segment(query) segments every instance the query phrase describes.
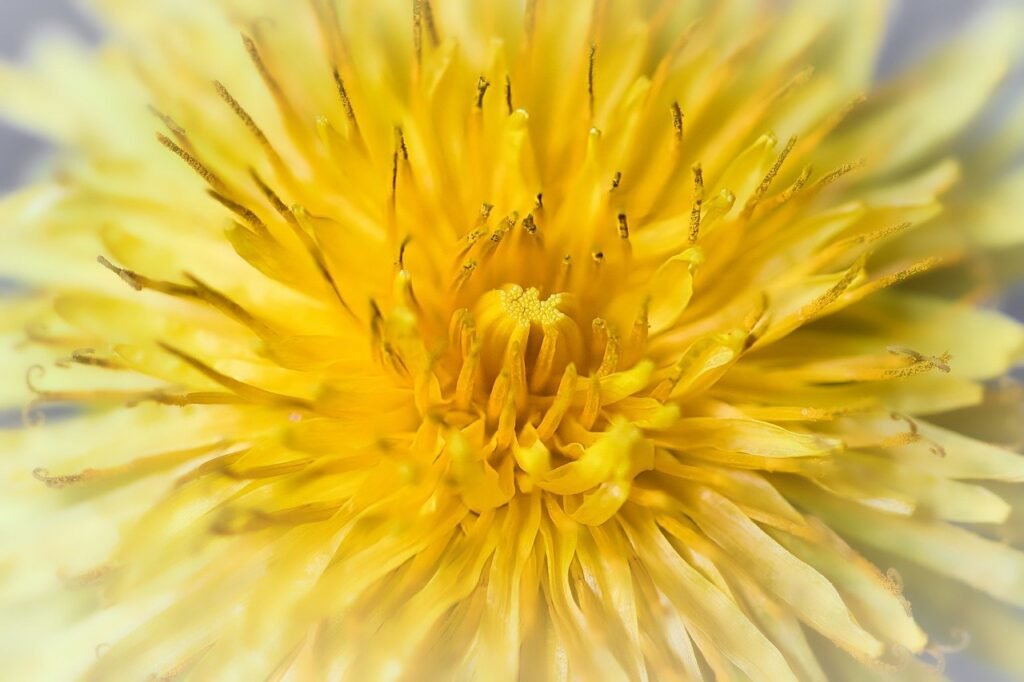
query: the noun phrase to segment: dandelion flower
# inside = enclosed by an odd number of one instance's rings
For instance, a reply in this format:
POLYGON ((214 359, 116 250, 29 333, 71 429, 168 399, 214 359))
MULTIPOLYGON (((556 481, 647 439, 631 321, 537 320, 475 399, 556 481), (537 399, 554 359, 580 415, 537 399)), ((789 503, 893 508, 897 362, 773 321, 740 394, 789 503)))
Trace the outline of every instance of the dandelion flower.
POLYGON ((60 147, 46 176, 0 203, 0 272, 20 286, 2 300, 2 408, 25 413, 26 427, 3 431, 0 655, 12 680, 378 680, 849 680, 940 678, 935 662, 965 631, 976 654, 1020 673, 1024 563, 1011 515, 1024 513, 1024 458, 1012 452, 1019 400, 1002 378, 1021 357, 1022 327, 979 303, 1005 285, 1024 241, 1022 176, 1005 170, 1023 143, 1018 118, 953 157, 951 142, 983 108, 1019 49, 1020 15, 999 14, 890 85, 872 85, 885 2, 632 1, 470 0, 93 0, 110 33, 95 53, 57 41, 40 45, 31 68, 0 70, 4 111, 60 147))

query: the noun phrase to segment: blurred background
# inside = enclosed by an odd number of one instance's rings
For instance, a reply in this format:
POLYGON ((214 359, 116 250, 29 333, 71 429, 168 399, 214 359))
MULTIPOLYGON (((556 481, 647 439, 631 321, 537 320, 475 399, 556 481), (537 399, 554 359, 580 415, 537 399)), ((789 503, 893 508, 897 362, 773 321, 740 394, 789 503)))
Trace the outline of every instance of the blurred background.
MULTIPOLYGON (((890 34, 878 65, 880 77, 899 70, 901 66, 944 41, 961 26, 982 12, 1000 5, 1024 6, 1024 0, 897 0, 894 5, 890 34)), ((96 42, 101 38, 101 32, 74 0, 0 0, 0 61, 17 61, 24 58, 32 38, 44 32, 70 35, 81 41, 96 42)), ((0 123, 0 195, 18 186, 31 172, 33 167, 47 152, 46 142, 0 123)), ((957 682, 1016 682, 1010 678, 985 670, 962 655, 951 655, 948 661, 947 675, 957 682)), ((1024 93, 1024 69, 1018 69, 1007 82, 1002 99, 1007 103, 1024 93)), ((1024 318, 1024 291, 1007 303, 1010 310, 1020 318, 1024 318)), ((0 281, 0 290, 11 284, 0 281)))

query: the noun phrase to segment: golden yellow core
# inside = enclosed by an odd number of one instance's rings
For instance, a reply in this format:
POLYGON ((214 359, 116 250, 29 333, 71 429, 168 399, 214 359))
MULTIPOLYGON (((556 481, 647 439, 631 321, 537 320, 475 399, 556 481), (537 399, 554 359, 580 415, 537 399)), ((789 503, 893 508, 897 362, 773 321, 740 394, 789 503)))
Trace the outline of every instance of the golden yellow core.
POLYGON ((520 286, 514 285, 509 288, 500 292, 501 302, 504 310, 508 316, 521 326, 528 326, 534 323, 546 326, 553 325, 566 317, 558 307, 562 301, 562 295, 556 293, 543 300, 540 297, 540 292, 535 288, 524 289, 520 286))

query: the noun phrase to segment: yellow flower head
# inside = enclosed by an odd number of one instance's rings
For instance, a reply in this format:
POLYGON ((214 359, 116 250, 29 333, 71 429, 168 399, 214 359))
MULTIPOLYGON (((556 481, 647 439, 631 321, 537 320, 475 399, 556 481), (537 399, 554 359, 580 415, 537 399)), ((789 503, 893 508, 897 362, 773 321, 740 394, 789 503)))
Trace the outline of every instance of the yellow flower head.
POLYGON ((1024 563, 1011 513, 1024 513, 1024 458, 990 443, 1011 440, 1018 397, 997 380, 1020 358, 1024 335, 1018 323, 976 303, 1005 283, 1023 244, 1024 176, 1003 169, 1023 144, 1018 116, 953 159, 950 142, 984 106, 1019 47, 1020 15, 999 15, 893 84, 872 88, 885 1, 663 0, 95 0, 110 34, 95 53, 56 43, 41 48, 30 71, 0 70, 3 109, 62 148, 45 178, 0 203, 0 272, 21 285, 0 302, 2 409, 25 409, 26 427, 1 432, 0 661, 16 680, 679 680, 932 679, 957 627, 972 635, 974 652, 1020 673, 1024 563))

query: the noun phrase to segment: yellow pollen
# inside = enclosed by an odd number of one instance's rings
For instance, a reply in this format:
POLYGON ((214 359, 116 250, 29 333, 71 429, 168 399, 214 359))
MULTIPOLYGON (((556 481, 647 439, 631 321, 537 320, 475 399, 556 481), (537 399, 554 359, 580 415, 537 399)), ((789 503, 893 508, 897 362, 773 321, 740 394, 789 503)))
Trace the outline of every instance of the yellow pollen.
POLYGON ((539 291, 533 287, 524 290, 521 286, 515 285, 501 292, 501 303, 506 314, 521 326, 528 326, 535 323, 545 326, 553 325, 565 317, 558 307, 562 300, 562 294, 554 294, 546 299, 541 300, 539 291))

